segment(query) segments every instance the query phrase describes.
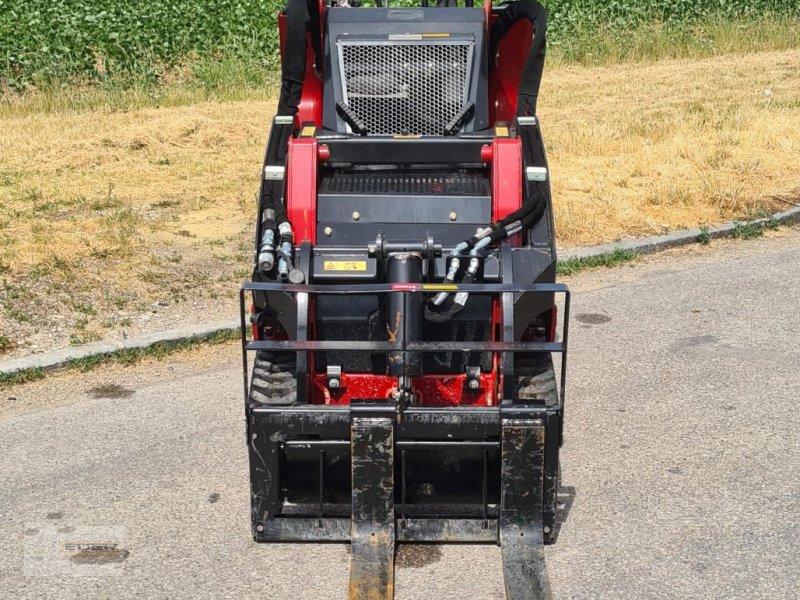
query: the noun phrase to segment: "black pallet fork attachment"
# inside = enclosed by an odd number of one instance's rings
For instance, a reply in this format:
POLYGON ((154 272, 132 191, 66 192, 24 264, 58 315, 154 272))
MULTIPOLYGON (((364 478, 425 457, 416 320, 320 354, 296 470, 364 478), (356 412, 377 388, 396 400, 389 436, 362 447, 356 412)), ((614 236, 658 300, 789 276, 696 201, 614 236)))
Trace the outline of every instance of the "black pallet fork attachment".
MULTIPOLYGON (((503 341, 476 342, 442 341, 400 341, 396 342, 308 340, 308 296, 349 294, 430 293, 425 284, 398 289, 390 284, 365 284, 346 286, 245 282, 240 292, 242 360, 246 403, 249 389, 248 352, 262 350, 298 352, 298 378, 304 377, 308 352, 322 351, 431 352, 501 352, 506 379, 513 370, 513 352, 552 352, 562 354, 557 416, 542 402, 505 399, 490 407, 451 407, 399 406, 391 401, 374 399, 343 406, 302 404, 295 406, 255 406, 247 403, 248 443, 254 447, 254 440, 275 439, 274 459, 282 447, 316 448, 320 454, 320 494, 317 512, 280 515, 279 485, 273 485, 264 500, 271 517, 253 523, 255 538, 261 541, 336 541, 352 543, 349 600, 391 600, 394 596, 394 559, 396 542, 492 542, 500 544, 507 600, 546 600, 552 598, 544 555, 544 532, 553 526, 554 514, 546 515, 544 499, 547 482, 546 444, 560 442, 564 408, 570 296, 565 284, 456 284, 453 291, 480 294, 501 294, 504 308, 503 341), (422 447, 440 448, 450 446, 483 449, 483 513, 459 518, 412 514, 406 504, 406 450, 422 447), (564 294, 563 336, 560 342, 513 342, 513 295, 522 292, 564 294), (245 308, 248 293, 294 293, 298 307, 296 340, 249 340, 245 308), (350 448, 352 495, 349 516, 333 516, 323 497, 325 451, 350 448), (487 456, 490 451, 500 452, 500 506, 490 506, 487 500, 487 456), (319 438, 299 440, 280 439, 280 430, 290 423, 299 431, 315 431, 319 438), (458 442, 436 437, 430 430, 432 423, 441 431, 457 431, 458 442), (399 484, 400 502, 395 502, 399 484)), ((278 482, 280 463, 269 458, 270 477, 278 482)))

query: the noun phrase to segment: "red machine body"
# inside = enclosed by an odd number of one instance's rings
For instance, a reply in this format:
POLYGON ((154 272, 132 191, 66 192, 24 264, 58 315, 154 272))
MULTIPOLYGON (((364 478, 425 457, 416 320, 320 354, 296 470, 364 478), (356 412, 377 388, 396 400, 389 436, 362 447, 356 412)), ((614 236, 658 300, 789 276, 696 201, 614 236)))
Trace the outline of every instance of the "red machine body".
POLYGON ((569 289, 556 282, 556 253, 548 167, 535 107, 544 60, 545 11, 536 0, 465 6, 386 7, 378 0, 375 8, 330 7, 322 0, 290 0, 278 19, 283 66, 281 96, 267 147, 260 193, 253 280, 241 288, 242 338, 253 536, 259 542, 330 541, 351 543, 350 600, 392 600, 394 547, 397 542, 501 544, 508 600, 550 599, 542 545, 555 540, 569 309, 569 289), (564 296, 560 337, 556 295, 564 296), (553 353, 561 353, 560 384, 553 363, 553 353))
MULTIPOLYGON (((324 145, 321 150, 316 137, 300 137, 289 139, 287 158, 287 183, 286 208, 289 219, 293 224, 296 241, 316 243, 317 172, 320 164, 326 159, 324 145)), ((499 44, 499 52, 504 58, 492 72, 489 82, 490 115, 491 121, 510 122, 516 113, 518 83, 531 45, 532 25, 526 21, 519 21, 499 44)), ((491 167, 492 195, 492 218, 497 221, 519 209, 522 203, 522 152, 520 139, 509 137, 507 126, 501 125, 498 137, 487 147, 484 156, 491 167)), ((495 370, 481 375, 479 390, 465 394, 467 383, 465 375, 425 375, 413 379, 413 389, 417 392, 422 404, 436 406, 465 404, 490 407, 497 400, 500 382, 495 370)), ((313 373, 310 401, 316 404, 348 404, 351 398, 376 397, 390 398, 396 386, 395 378, 367 373, 347 373, 342 377, 343 386, 335 392, 328 390, 326 374, 313 373)), ((311 43, 308 43, 305 77, 296 119, 296 127, 322 127, 322 75, 314 67, 315 58, 311 43)), ((279 15, 281 51, 285 48, 286 15, 279 15)), ((498 303, 492 315, 493 331, 502 319, 502 310, 498 303)), ((484 6, 490 23, 494 21, 489 0, 484 6)), ((323 23, 327 6, 320 0, 319 8, 323 23)))

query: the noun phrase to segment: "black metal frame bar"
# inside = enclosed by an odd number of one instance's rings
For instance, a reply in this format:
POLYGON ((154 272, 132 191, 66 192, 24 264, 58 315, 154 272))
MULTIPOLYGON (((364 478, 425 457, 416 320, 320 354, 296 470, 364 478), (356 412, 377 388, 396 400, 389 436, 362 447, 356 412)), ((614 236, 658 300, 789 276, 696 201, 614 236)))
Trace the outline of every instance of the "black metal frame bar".
MULTIPOLYGON (((397 406, 388 402, 339 405, 252 406, 248 418, 252 445, 258 444, 251 454, 259 481, 266 480, 272 484, 262 489, 257 486, 252 490, 258 502, 253 525, 260 525, 258 539, 277 541, 347 540, 336 533, 335 521, 350 511, 330 501, 282 505, 279 482, 283 466, 279 458, 286 449, 338 453, 349 449, 354 457, 352 427, 353 419, 379 414, 393 424, 393 448, 402 468, 395 476, 400 487, 404 486, 401 455, 406 451, 444 449, 455 452, 463 449, 479 453, 487 463, 489 452, 500 453, 505 424, 510 420, 545 421, 554 411, 542 405, 510 404, 491 407, 436 407, 410 406, 404 409, 401 417, 397 406), (305 530, 292 521, 314 522, 311 530, 305 530), (332 535, 327 539, 320 528, 332 535)), ((484 463, 480 504, 405 505, 401 496, 398 507, 398 541, 448 541, 497 542, 497 521, 499 506, 488 501, 488 465, 484 463), (492 535, 485 531, 486 527, 495 527, 492 535)))
MULTIPOLYGON (((484 352, 502 352, 506 386, 502 393, 506 399, 511 397, 510 381, 513 375, 513 352, 553 352, 561 354, 560 403, 564 407, 571 296, 567 285, 555 283, 539 284, 492 283, 456 284, 447 287, 447 291, 477 294, 502 294, 503 312, 503 341, 469 342, 425 341, 401 342, 307 340, 309 296, 326 295, 437 293, 442 290, 440 286, 421 284, 404 285, 379 284, 328 285, 245 282, 240 289, 240 314, 244 395, 247 400, 249 385, 247 352, 262 350, 298 352, 298 398, 306 398, 307 351, 339 351, 484 352), (269 340, 249 341, 247 337, 246 298, 248 292, 271 292, 294 293, 298 302, 297 321, 297 340, 269 340), (560 342, 514 342, 513 304, 515 293, 564 294, 563 334, 560 342)), ((301 255, 309 256, 311 252, 302 252, 301 255)))

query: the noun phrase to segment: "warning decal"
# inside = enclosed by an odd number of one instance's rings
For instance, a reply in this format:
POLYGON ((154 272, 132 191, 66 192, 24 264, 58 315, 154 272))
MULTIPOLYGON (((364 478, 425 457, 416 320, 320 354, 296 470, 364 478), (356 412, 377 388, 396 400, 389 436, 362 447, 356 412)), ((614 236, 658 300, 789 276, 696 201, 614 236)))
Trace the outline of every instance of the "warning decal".
POLYGON ((362 272, 367 270, 367 261, 324 261, 323 267, 324 271, 357 271, 362 272))

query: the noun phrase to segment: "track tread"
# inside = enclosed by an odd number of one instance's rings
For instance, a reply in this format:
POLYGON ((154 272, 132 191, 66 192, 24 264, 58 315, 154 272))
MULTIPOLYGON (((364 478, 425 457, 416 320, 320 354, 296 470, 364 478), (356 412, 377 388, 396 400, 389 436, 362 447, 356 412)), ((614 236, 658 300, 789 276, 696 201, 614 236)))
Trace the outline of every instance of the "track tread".
POLYGON ((251 401, 261 404, 286 406, 297 404, 297 392, 296 367, 294 353, 288 352, 280 352, 258 351, 253 366, 249 397, 251 401))
POLYGON ((558 404, 558 388, 551 353, 538 353, 518 357, 515 363, 514 369, 516 398, 520 400, 545 400, 547 406, 554 406, 558 404))

